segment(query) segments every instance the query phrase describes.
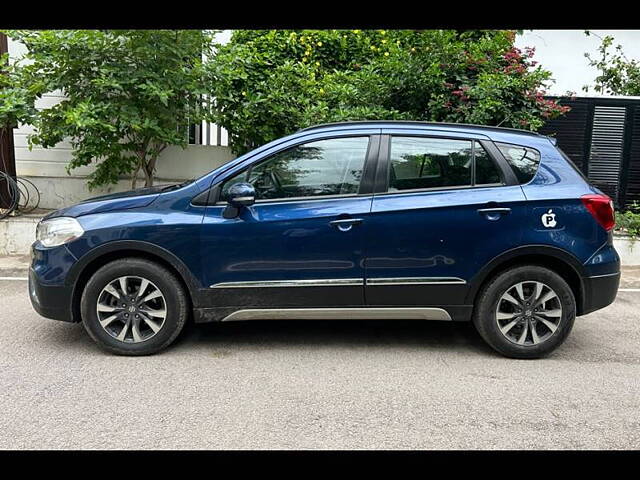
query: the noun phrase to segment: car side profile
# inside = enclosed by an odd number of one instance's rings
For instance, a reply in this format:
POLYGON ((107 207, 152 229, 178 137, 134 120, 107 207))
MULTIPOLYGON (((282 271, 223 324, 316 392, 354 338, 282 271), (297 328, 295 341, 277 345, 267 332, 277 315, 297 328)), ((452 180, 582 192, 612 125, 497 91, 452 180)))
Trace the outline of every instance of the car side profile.
POLYGON ((103 348, 116 354, 137 355, 156 353, 171 344, 191 316, 195 322, 275 319, 396 319, 472 321, 485 341, 501 354, 515 358, 538 358, 550 353, 566 339, 576 318, 604 307, 615 300, 620 279, 620 261, 612 243, 613 201, 590 183, 549 137, 521 130, 469 125, 387 121, 330 123, 308 128, 255 149, 193 181, 179 185, 154 187, 99 197, 50 213, 38 226, 29 277, 29 295, 35 310, 45 317, 82 323, 91 337, 103 348))

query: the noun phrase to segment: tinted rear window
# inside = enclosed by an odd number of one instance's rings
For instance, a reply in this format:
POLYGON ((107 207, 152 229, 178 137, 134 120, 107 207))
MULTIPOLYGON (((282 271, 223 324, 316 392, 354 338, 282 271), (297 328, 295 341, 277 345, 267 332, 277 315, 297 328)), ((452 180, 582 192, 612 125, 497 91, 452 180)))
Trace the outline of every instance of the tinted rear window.
POLYGON ((502 143, 495 143, 500 150, 512 168, 521 185, 522 184, 528 183, 536 174, 540 161, 540 154, 537 150, 527 147, 502 143))

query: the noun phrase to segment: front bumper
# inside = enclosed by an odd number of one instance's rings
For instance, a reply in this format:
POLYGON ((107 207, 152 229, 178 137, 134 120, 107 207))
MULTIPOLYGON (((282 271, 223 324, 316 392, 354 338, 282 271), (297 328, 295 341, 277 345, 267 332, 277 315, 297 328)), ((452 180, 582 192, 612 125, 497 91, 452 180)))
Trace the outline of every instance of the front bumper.
POLYGON ((71 288, 64 286, 50 286, 42 284, 39 280, 32 268, 29 272, 29 294, 32 305, 38 314, 44 317, 52 319, 73 322, 74 320, 71 312, 72 296, 71 288))
POLYGON ((621 275, 619 271, 618 272, 587 277, 583 277, 583 290, 584 294, 582 306, 577 315, 584 315, 608 306, 614 301, 617 295, 621 275))
POLYGON ((29 295, 33 308, 41 315, 48 318, 72 322, 76 321, 73 317, 72 306, 73 286, 66 283, 67 275, 71 267, 76 261, 75 257, 63 246, 51 248, 44 248, 37 242, 32 245, 32 260, 29 271, 28 284, 29 295))

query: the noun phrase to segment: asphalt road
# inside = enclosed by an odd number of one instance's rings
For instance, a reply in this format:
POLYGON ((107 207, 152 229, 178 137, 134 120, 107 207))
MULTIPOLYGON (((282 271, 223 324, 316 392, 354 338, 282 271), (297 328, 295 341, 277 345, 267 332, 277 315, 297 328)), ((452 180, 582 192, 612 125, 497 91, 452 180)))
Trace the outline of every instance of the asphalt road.
POLYGON ((81 325, 42 319, 30 306, 24 281, 0 281, 0 449, 44 448, 191 449, 478 449, 543 449, 640 448, 640 292, 620 292, 617 301, 605 310, 578 319, 568 341, 547 360, 507 360, 486 347, 471 325, 442 322, 251 322, 189 326, 176 344, 163 354, 141 358, 116 357, 103 353, 93 344, 81 325))

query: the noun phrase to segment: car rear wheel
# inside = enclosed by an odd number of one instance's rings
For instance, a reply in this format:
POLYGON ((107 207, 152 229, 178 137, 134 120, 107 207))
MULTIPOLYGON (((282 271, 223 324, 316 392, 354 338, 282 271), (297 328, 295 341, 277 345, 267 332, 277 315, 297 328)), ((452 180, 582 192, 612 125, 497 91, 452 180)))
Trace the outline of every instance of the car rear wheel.
POLYGON ((531 265, 514 267, 500 273, 487 283, 479 294, 473 318, 473 322, 481 336, 492 348, 506 356, 514 358, 540 358, 550 353, 563 343, 571 330, 575 319, 576 307, 573 292, 565 280, 550 269, 538 266, 531 265))
POLYGON ((165 348, 174 341, 183 328, 187 318, 187 299, 181 284, 171 272, 156 263, 144 259, 134 258, 127 258, 108 263, 95 272, 86 285, 81 298, 81 315, 84 326, 89 334, 102 348, 116 354, 125 355, 146 355, 155 353, 165 348))

